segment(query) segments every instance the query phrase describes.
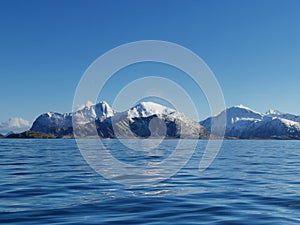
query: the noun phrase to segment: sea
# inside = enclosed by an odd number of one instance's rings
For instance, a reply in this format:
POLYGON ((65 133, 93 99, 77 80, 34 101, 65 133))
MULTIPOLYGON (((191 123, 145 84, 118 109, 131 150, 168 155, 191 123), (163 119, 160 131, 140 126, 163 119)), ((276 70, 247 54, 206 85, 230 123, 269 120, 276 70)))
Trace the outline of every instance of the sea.
MULTIPOLYGON (((81 150, 75 139, 0 139, 0 224, 18 224, 22 225, 45 224, 69 225, 74 224, 142 224, 156 225, 177 224, 300 224, 300 141, 264 140, 224 140, 218 153, 208 168, 199 170, 199 165, 207 146, 207 140, 200 140, 195 147, 191 144, 192 140, 181 140, 181 153, 190 152, 190 148, 194 148, 190 157, 187 162, 174 164, 169 169, 167 164, 155 173, 158 177, 161 171, 163 176, 152 182, 143 182, 147 177, 139 176, 138 171, 136 183, 126 182, 133 177, 126 177, 126 172, 130 171, 130 165, 135 169, 140 168, 143 173, 146 165, 158 164, 171 157, 178 145, 179 140, 167 139, 158 143, 154 139, 128 140, 105 139, 101 140, 81 140, 81 150), (102 163, 108 167, 99 169, 92 165, 88 157, 93 158, 93 162, 102 163), (82 150, 82 144, 94 150, 95 154, 85 154, 82 150), (106 156, 101 157, 103 151, 110 154, 115 161, 107 161, 106 156), (121 165, 127 165, 128 170, 120 169, 121 165), (119 179, 112 179, 108 174, 112 174, 119 179), (119 162, 112 167, 108 163, 119 162), (174 171, 174 173, 163 173, 163 171, 174 171), (174 169, 175 164, 179 167, 174 169)), ((177 160, 184 159, 177 156, 177 160)))

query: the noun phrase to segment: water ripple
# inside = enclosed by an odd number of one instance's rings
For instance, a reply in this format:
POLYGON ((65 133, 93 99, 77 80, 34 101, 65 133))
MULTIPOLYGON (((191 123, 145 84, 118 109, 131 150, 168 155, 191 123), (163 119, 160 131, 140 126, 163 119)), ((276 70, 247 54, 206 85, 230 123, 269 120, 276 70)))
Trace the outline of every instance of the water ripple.
MULTIPOLYGON (((1 177, 0 194, 0 224, 7 224, 114 224, 242 224, 300 224, 300 184, 299 180, 300 170, 300 142, 294 141, 225 141, 220 153, 210 168, 202 173, 198 171, 198 164, 202 154, 204 145, 200 145, 195 154, 186 166, 174 176, 169 179, 147 188, 134 187, 130 188, 118 184, 105 179, 93 171, 82 158, 73 140, 6 140, 0 140, 0 173, 1 177)), ((155 161, 164 159, 172 148, 172 140, 163 143, 159 150, 147 151, 147 156, 140 153, 135 156, 130 149, 125 155, 119 152, 127 152, 126 148, 113 140, 109 140, 109 145, 114 147, 114 154, 125 161, 155 161)))

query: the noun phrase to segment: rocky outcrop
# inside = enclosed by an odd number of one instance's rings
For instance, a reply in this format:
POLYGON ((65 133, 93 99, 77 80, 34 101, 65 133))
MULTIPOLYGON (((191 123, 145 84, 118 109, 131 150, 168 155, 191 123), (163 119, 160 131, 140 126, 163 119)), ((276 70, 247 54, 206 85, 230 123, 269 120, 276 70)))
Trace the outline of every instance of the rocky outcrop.
POLYGON ((19 133, 15 133, 9 134, 9 135, 5 137, 8 138, 39 138, 43 139, 56 138, 54 135, 42 133, 40 132, 28 131, 24 131, 26 132, 19 133))

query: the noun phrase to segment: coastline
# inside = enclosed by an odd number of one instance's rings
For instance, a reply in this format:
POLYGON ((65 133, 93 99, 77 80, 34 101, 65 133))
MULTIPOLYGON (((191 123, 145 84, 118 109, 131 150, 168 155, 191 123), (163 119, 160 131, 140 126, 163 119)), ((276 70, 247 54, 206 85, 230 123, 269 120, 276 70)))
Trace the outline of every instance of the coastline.
POLYGON ((154 137, 125 137, 127 136, 121 137, 112 137, 106 138, 108 137, 92 136, 79 136, 75 137, 74 135, 70 135, 62 136, 59 137, 52 134, 48 134, 40 132, 36 132, 28 130, 21 133, 19 133, 9 134, 8 136, 0 135, 0 139, 156 139, 177 140, 189 140, 189 139, 193 140, 197 139, 202 140, 300 140, 300 138, 281 137, 261 138, 251 138, 229 137, 220 137, 213 135, 212 135, 207 138, 200 138, 182 137, 184 138, 178 137, 166 137, 162 136, 154 137))

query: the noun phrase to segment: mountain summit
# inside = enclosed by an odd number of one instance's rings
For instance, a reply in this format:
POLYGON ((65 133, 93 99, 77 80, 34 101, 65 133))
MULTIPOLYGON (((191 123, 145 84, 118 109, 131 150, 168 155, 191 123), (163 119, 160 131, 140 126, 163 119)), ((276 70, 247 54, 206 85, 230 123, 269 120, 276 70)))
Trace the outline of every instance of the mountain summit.
POLYGON ((133 118, 136 117, 146 117, 156 115, 169 115, 175 112, 175 110, 159 104, 152 102, 141 102, 127 111, 128 116, 133 118))
POLYGON ((51 112, 45 113, 41 115, 34 121, 32 126, 30 130, 32 131, 39 132, 61 136, 68 135, 72 135, 72 121, 74 120, 77 124, 81 124, 83 125, 95 121, 95 119, 105 119, 113 116, 115 112, 111 108, 106 102, 100 102, 99 104, 86 106, 78 111, 72 113, 68 113, 60 114, 62 113, 51 112))

